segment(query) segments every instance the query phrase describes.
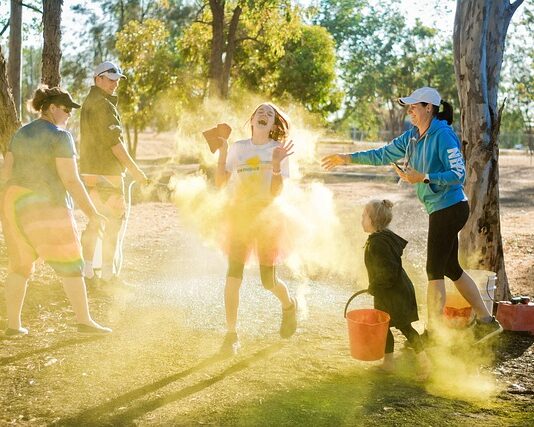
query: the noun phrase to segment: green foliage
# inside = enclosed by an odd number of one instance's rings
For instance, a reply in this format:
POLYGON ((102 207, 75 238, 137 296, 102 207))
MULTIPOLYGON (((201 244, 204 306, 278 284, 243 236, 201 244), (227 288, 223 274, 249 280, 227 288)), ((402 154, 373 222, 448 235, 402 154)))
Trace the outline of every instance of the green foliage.
POLYGON ((407 26, 406 21, 395 6, 396 2, 384 3, 369 10, 365 1, 323 0, 317 20, 329 30, 337 42, 338 54, 340 58, 340 72, 345 92, 345 118, 362 130, 375 133, 379 127, 384 127, 394 133, 401 132, 405 113, 396 102, 397 97, 405 96, 415 89, 422 86, 432 86, 439 90, 443 98, 457 105, 452 50, 452 44, 439 45, 436 30, 425 26, 420 21, 412 28, 407 26), (381 120, 376 120, 376 115, 381 116, 381 120))
POLYGON ((301 37, 297 40, 290 40, 285 47, 285 54, 278 63, 280 71, 274 94, 287 95, 303 104, 308 111, 319 113, 323 115, 337 111, 341 105, 342 95, 335 85, 335 69, 336 61, 334 41, 326 29, 318 26, 302 26, 301 37))
POLYGON ((506 105, 502 119, 502 130, 516 132, 532 131, 534 127, 534 47, 533 43, 534 19, 534 10, 525 5, 521 22, 509 36, 504 61, 504 75, 501 85, 501 90, 506 98, 506 105))
POLYGON ((117 36, 116 48, 120 62, 128 79, 122 82, 119 88, 122 115, 125 122, 140 130, 150 124, 158 124, 157 119, 164 122, 159 114, 155 114, 155 109, 158 98, 177 83, 173 65, 175 59, 168 42, 169 33, 163 22, 155 19, 147 19, 142 23, 138 21, 129 21, 117 36))
MULTIPOLYGON (((290 2, 272 1, 262 2, 240 2, 243 9, 238 29, 236 50, 231 75, 234 92, 240 87, 274 100, 294 100, 304 105, 309 111, 319 113, 324 117, 329 113, 338 109, 341 101, 341 94, 335 87, 335 66, 336 60, 333 39, 324 28, 301 24, 299 16, 299 10, 291 6, 290 2)), ((197 78, 195 86, 198 93, 205 93, 212 35, 210 26, 202 24, 211 20, 211 12, 206 8, 199 18, 199 22, 193 23, 180 40, 180 46, 182 54, 195 75, 204 77, 197 78)), ((230 20, 232 11, 238 2, 229 2, 227 6, 226 23, 230 20)))
MULTIPOLYGON (((235 8, 239 6, 242 10, 236 33, 236 45, 233 60, 230 70, 230 85, 236 84, 241 85, 249 83, 255 92, 266 93, 272 93, 276 84, 276 71, 264 76, 265 64, 273 64, 284 56, 286 43, 300 36, 300 26, 299 9, 291 5, 291 1, 283 0, 264 0, 260 1, 229 1, 225 3, 225 24, 229 23, 235 8)), ((204 7, 197 21, 190 26, 184 33, 179 42, 182 54, 196 74, 202 76, 202 80, 207 81, 213 35, 211 26, 212 14, 205 0, 204 7)), ((198 91, 206 91, 205 83, 201 87, 197 87, 198 91)), ((226 38, 223 43, 225 52, 228 47, 226 38)), ((225 36, 227 38, 228 28, 224 28, 225 36)))

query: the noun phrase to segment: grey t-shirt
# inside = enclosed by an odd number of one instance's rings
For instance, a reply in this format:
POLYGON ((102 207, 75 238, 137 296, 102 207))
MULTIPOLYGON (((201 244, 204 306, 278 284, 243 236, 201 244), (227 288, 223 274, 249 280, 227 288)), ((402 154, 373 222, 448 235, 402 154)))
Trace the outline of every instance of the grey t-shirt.
POLYGON ((72 207, 72 202, 58 174, 56 166, 56 158, 71 158, 77 154, 72 136, 68 131, 60 129, 52 123, 42 119, 37 119, 18 130, 12 139, 9 147, 14 159, 12 174, 8 184, 17 185, 28 188, 38 193, 48 196, 53 203, 72 207))

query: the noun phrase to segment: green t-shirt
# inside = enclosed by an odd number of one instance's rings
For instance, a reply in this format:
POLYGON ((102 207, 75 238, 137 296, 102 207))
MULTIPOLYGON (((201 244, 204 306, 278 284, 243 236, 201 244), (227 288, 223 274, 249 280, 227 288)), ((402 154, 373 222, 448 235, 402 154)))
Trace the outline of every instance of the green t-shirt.
POLYGON ((12 174, 8 184, 17 185, 28 188, 38 193, 49 196, 52 202, 72 208, 72 202, 58 174, 56 166, 56 158, 72 158, 76 153, 73 139, 70 133, 43 119, 37 119, 18 130, 12 139, 9 147, 14 159, 12 174))

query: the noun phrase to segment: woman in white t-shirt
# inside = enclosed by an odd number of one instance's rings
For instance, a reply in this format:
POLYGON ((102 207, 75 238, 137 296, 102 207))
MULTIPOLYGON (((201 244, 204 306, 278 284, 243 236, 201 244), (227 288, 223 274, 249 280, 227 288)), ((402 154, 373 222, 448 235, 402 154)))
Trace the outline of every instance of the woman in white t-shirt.
POLYGON ((236 354, 240 347, 236 328, 239 299, 239 292, 242 281, 244 265, 251 251, 255 250, 258 257, 262 284, 280 300, 282 308, 281 337, 288 338, 293 335, 297 327, 296 315, 297 307, 296 299, 291 297, 286 286, 276 275, 275 264, 280 251, 278 239, 281 225, 279 219, 269 211, 272 202, 282 191, 284 179, 289 177, 289 165, 288 158, 292 153, 293 144, 288 140, 289 130, 289 121, 283 112, 276 106, 270 103, 263 103, 255 110, 250 119, 252 134, 252 138, 235 142, 229 148, 225 139, 220 149, 216 174, 216 183, 219 188, 228 184, 231 195, 228 212, 227 230, 228 242, 228 269, 225 288, 225 301, 227 332, 221 348, 221 353, 227 355, 236 354))

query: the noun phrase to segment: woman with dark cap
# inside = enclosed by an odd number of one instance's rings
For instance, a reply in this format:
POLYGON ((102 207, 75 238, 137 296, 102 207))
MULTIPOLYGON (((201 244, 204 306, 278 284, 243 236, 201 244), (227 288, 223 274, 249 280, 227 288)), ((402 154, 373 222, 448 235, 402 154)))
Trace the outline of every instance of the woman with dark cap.
POLYGON ((321 164, 328 170, 340 165, 352 164, 391 165, 402 180, 415 185, 418 198, 424 205, 429 215, 429 224, 426 267, 428 279, 427 299, 428 313, 428 327, 432 331, 442 315, 445 302, 445 287, 444 276, 449 277, 462 295, 472 305, 477 317, 474 332, 476 342, 482 342, 502 332, 502 328, 485 306, 475 282, 461 267, 458 260, 458 234, 465 224, 469 215, 469 205, 463 187, 465 176, 465 168, 459 140, 451 127, 453 116, 452 106, 447 102, 443 101, 437 90, 429 87, 423 87, 415 90, 410 96, 398 99, 400 104, 407 107, 407 112, 414 126, 388 144, 377 149, 346 154, 335 154, 324 157, 321 164), (405 169, 398 166, 395 162, 404 158, 405 169))
POLYGON ((57 87, 51 88, 44 86, 37 89, 31 102, 33 109, 40 113, 40 117, 19 129, 13 137, 6 155, 1 176, 3 187, 1 215, 3 229, 8 251, 9 265, 5 288, 8 322, 6 336, 26 335, 29 331, 21 325, 21 313, 26 291, 28 278, 32 272, 36 259, 41 258, 50 265, 63 280, 63 287, 74 311, 79 332, 103 334, 110 333, 111 329, 101 326, 93 320, 89 312, 85 283, 82 276, 83 262, 80 243, 73 214, 71 195, 86 215, 94 221, 106 222, 106 218, 98 213, 79 178, 76 162, 76 152, 71 134, 64 129, 73 108, 81 108, 72 99, 69 93, 57 87))

